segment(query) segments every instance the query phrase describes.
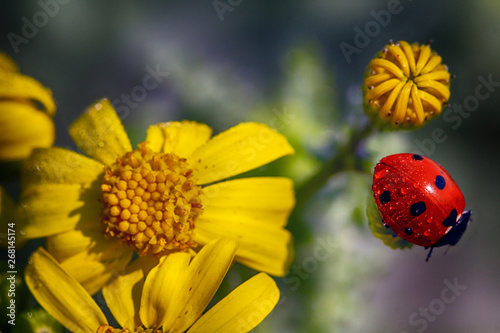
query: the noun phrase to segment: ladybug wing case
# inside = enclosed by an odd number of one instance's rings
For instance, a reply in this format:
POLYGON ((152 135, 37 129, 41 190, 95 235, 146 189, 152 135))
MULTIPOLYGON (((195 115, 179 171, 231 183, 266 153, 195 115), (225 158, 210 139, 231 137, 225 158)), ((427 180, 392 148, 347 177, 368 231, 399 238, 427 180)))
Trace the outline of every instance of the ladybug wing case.
POLYGON ((446 171, 441 166, 429 159, 419 155, 407 154, 398 154, 389 156, 381 160, 375 167, 373 189, 375 200, 384 221, 398 236, 415 244, 427 247, 432 246, 452 228, 465 207, 465 201, 459 188, 446 171))

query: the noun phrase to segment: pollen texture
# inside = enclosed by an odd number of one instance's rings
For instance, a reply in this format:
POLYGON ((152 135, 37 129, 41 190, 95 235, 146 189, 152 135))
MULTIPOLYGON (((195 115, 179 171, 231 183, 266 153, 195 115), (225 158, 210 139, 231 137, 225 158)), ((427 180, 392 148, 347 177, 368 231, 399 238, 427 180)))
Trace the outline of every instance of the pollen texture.
POLYGON ((139 148, 121 157, 111 166, 106 168, 101 189, 102 193, 101 200, 103 204, 102 219, 105 226, 105 235, 118 238, 127 244, 141 255, 153 255, 158 256, 196 246, 196 243, 192 240, 195 226, 195 221, 202 212, 202 206, 200 198, 201 187, 197 186, 193 170, 189 168, 186 160, 171 153, 153 153, 142 143, 139 148))

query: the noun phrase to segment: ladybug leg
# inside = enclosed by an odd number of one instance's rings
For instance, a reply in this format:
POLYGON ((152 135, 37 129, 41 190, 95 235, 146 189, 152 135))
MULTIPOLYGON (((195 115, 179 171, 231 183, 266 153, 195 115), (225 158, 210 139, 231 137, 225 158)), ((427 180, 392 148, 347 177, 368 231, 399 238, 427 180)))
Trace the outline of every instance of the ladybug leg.
POLYGON ((461 215, 456 224, 440 239, 431 246, 434 247, 438 247, 446 245, 450 245, 452 246, 456 244, 461 238, 467 227, 468 226, 471 214, 471 211, 464 211, 461 215))
MULTIPOLYGON (((426 258, 426 262, 428 262, 432 254, 434 247, 438 247, 446 245, 454 246, 461 238, 467 227, 470 221, 471 211, 464 211, 460 217, 457 222, 448 233, 444 235, 444 236, 431 246, 426 258)), ((424 248, 428 249, 429 247, 424 248)))
MULTIPOLYGON (((432 252, 434 248, 435 247, 430 247, 430 249, 428 253, 425 261, 428 262, 432 254, 432 252)), ((428 247, 424 248, 427 249, 428 249, 428 247)))

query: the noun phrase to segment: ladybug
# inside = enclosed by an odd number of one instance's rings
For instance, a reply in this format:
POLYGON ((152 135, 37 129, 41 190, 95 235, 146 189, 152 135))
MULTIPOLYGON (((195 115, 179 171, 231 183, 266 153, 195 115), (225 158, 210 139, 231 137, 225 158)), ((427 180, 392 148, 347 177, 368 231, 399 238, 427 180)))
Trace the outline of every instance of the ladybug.
POLYGON ((426 157, 415 154, 404 153, 387 156, 380 160, 375 167, 372 188, 375 201, 385 226, 392 229, 395 234, 412 243, 430 249, 427 256, 426 261, 430 258, 433 248, 448 245, 453 246, 460 240, 468 225, 472 211, 465 211, 465 200, 461 191, 446 170, 437 163, 426 157))

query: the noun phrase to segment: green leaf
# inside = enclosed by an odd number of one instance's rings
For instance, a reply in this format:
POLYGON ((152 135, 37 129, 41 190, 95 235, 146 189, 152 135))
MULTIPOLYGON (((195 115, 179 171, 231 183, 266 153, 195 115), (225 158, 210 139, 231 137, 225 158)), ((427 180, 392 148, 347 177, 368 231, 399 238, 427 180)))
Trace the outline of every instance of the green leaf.
POLYGON ((391 229, 385 226, 383 222, 373 196, 369 195, 367 199, 367 208, 366 210, 370 229, 375 237, 381 239, 385 245, 389 246, 393 249, 400 249, 411 248, 413 244, 396 235, 391 229))

